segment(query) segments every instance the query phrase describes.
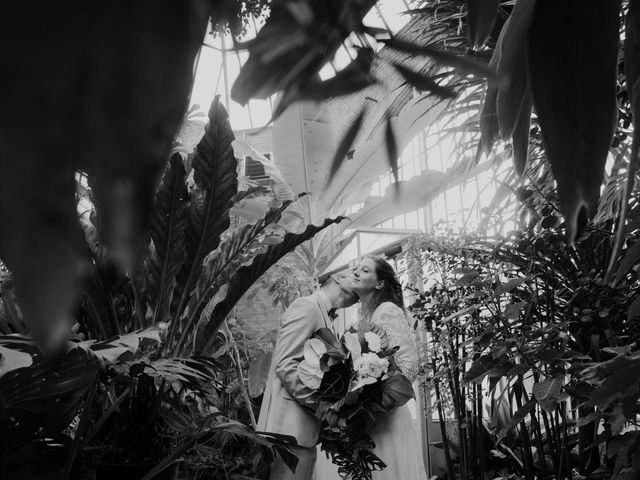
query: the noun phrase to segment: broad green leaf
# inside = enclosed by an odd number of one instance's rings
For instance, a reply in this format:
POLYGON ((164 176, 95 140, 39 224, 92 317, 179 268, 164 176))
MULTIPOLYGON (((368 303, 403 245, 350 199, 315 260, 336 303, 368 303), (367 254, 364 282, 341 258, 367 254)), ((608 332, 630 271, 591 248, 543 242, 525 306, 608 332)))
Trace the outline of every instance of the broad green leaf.
POLYGON ((536 5, 528 37, 528 69, 535 110, 542 129, 546 152, 558 185, 560 207, 566 221, 568 238, 572 243, 583 230, 589 217, 596 212, 604 168, 616 124, 617 107, 616 90, 620 1, 616 0, 585 2, 578 0, 568 0, 561 2, 538 1, 536 5))
POLYGON ((490 354, 480 356, 477 360, 476 359, 465 375, 464 378, 465 383, 481 383, 484 378, 497 364, 496 360, 490 354))
POLYGON ((591 393, 587 404, 596 406, 602 411, 618 399, 623 399, 635 396, 640 389, 640 359, 620 356, 613 359, 603 365, 597 367, 596 372, 598 378, 604 378, 602 384, 591 393))
POLYGON ((564 383, 564 376, 560 375, 556 375, 558 376, 546 378, 543 382, 535 383, 532 389, 533 394, 538 402, 545 411, 552 413, 559 402, 562 388, 564 383))

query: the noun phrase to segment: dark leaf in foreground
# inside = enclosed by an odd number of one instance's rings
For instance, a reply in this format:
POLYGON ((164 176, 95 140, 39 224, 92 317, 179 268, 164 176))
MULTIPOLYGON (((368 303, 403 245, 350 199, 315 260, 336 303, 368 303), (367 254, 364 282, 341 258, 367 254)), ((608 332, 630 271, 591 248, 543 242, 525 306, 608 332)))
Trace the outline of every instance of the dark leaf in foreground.
POLYGON ((456 69, 458 73, 465 74, 471 74, 492 79, 496 78, 495 71, 484 62, 475 58, 460 56, 428 46, 422 46, 395 38, 381 41, 391 48, 403 52, 415 55, 428 56, 442 64, 456 69))
POLYGON ((195 182, 198 188, 191 193, 189 212, 189 225, 186 231, 186 241, 187 259, 178 273, 171 318, 177 319, 183 312, 192 291, 200 274, 205 257, 219 245, 220 236, 230 225, 229 211, 232 206, 232 198, 237 194, 237 177, 236 172, 237 164, 232 147, 234 136, 229 123, 227 112, 216 97, 211 105, 208 124, 203 137, 197 147, 196 155, 192 163, 195 182))
POLYGON ((154 248, 149 256, 147 281, 149 294, 149 303, 153 310, 153 324, 167 321, 169 317, 169 306, 175 283, 175 277, 186 257, 184 246, 185 238, 185 229, 188 223, 187 208, 187 189, 185 183, 186 174, 180 154, 176 153, 172 157, 160 186, 156 194, 155 207, 152 211, 150 226, 150 233, 154 248))
POLYGON ((399 187, 398 168, 398 150, 397 143, 390 115, 389 115, 388 111, 385 116, 385 144, 389 163, 395 182, 395 189, 397 195, 399 187))
POLYGON ((527 90, 526 94, 526 98, 523 104, 514 128, 512 139, 513 139, 513 156, 516 173, 521 176, 525 170, 528 158, 528 153, 530 128, 532 109, 532 104, 527 90))
POLYGON ((616 82, 618 47, 619 1, 611 0, 584 2, 577 0, 569 0, 558 3, 537 2, 528 40, 528 71, 535 109, 542 129, 546 150, 558 187, 561 210, 566 220, 568 241, 573 242, 585 227, 588 218, 595 213, 599 198, 602 175, 616 124, 617 105, 616 100, 616 82))
POLYGON ((430 92, 444 98, 452 98, 456 96, 455 91, 449 87, 444 87, 439 85, 425 74, 418 73, 405 67, 402 65, 395 63, 393 65, 408 83, 419 91, 430 92))
POLYGON ((468 15, 468 30, 469 44, 470 48, 476 50, 482 48, 491 34, 497 16, 499 0, 466 0, 468 15))
POLYGON ((497 99, 497 109, 500 134, 503 139, 507 140, 511 137, 529 98, 526 65, 526 53, 527 37, 531 23, 536 0, 520 0, 516 4, 509 18, 503 27, 498 41, 500 45, 500 53, 497 68, 499 87, 497 99))
POLYGON ((366 109, 362 109, 358 114, 356 118, 342 138, 337 148, 332 161, 327 181, 327 186, 330 184, 342 164, 347 158, 347 154, 359 132, 361 128, 366 111, 366 109))

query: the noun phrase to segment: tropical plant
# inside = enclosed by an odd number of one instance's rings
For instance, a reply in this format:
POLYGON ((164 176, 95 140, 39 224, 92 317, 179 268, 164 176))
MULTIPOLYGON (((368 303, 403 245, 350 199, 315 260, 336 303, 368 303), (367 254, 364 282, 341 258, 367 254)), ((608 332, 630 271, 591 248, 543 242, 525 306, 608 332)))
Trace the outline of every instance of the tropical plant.
POLYGON ((636 462, 637 421, 639 377, 631 373, 637 357, 638 317, 634 303, 639 287, 637 275, 627 262, 614 289, 602 283, 611 247, 611 235, 590 228, 588 236, 571 248, 557 232, 546 230, 538 234, 522 234, 497 245, 468 237, 448 240, 428 238, 418 241, 414 269, 423 270, 425 289, 411 309, 429 330, 428 359, 430 383, 439 415, 448 474, 471 479, 483 474, 514 473, 529 478, 556 478, 595 474, 597 468, 605 478, 627 478, 636 462), (452 435, 444 429, 445 419, 453 417, 456 431, 452 435))

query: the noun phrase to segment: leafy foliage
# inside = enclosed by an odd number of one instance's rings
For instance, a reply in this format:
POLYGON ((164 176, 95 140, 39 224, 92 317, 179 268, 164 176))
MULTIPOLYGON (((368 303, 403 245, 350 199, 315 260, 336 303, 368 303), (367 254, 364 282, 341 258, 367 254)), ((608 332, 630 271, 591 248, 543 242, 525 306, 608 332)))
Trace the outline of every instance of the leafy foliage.
MULTIPOLYGON (((437 400, 435 407, 443 420, 450 411, 457 423, 453 438, 445 437, 443 448, 451 450, 453 442, 459 443, 458 459, 461 470, 472 476, 482 471, 495 474, 504 469, 524 475, 558 476, 574 467, 583 475, 592 474, 598 467, 609 478, 617 478, 637 460, 619 441, 627 426, 636 424, 640 394, 636 344, 640 330, 637 315, 627 315, 640 287, 637 274, 626 267, 615 289, 603 283, 612 235, 594 229, 574 247, 568 247, 565 239, 553 230, 544 230, 539 234, 518 234, 496 245, 468 237, 458 240, 427 238, 417 241, 414 257, 427 273, 425 291, 411 309, 430 332, 428 366, 437 400), (501 452, 507 461, 499 466, 491 456, 489 449, 501 452), (486 418, 482 410, 483 399, 487 394, 490 400, 490 414, 486 418), (484 436, 486 431, 491 432, 489 444, 478 444, 472 439, 484 436), (607 455, 601 458, 595 453, 600 443, 606 445, 607 455), (607 460, 618 458, 623 466, 612 469, 607 460)), ((454 468, 450 451, 449 471, 454 468)))

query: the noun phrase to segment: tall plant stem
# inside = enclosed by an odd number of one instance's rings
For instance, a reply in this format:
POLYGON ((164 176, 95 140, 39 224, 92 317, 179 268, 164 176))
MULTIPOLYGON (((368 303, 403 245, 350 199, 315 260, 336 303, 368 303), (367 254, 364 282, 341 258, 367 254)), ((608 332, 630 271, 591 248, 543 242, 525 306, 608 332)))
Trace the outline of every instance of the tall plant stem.
MULTIPOLYGON (((455 374, 452 368, 447 368, 447 377, 451 394, 452 395, 453 407, 458 435, 460 442, 460 469, 462 480, 467 480, 467 461, 465 449, 465 439, 462 424, 463 426, 463 419, 461 414, 460 399, 460 392, 456 387, 454 380, 455 374)), ((450 359, 450 364, 453 364, 453 359, 450 359)))
MULTIPOLYGON (((535 435, 536 444, 538 451, 538 456, 542 465, 541 470, 543 479, 547 479, 548 475, 544 453, 544 447, 542 441, 542 434, 539 420, 534 409, 531 413, 531 420, 535 435)), ((524 402, 528 403, 530 399, 525 389, 522 376, 519 376, 517 381, 514 385, 514 389, 519 390, 523 398, 524 402)))
POLYGON ((253 429, 256 430, 257 424, 247 387, 243 376, 241 362, 240 354, 232 332, 225 320, 225 327, 229 336, 229 339, 233 347, 234 362, 237 376, 241 391, 248 410, 253 429))
MULTIPOLYGON (((534 468, 529 433, 524 420, 521 420, 519 427, 519 433, 522 444, 523 455, 524 471, 525 478, 528 480, 534 480, 534 468)), ((518 409, 523 407, 521 396, 514 388, 514 395, 518 409)))
MULTIPOLYGON (((438 381, 437 378, 434 382, 434 386, 436 397, 440 430, 442 440, 444 457, 447 470, 447 478, 451 479, 455 478, 454 470, 450 452, 450 448, 446 428, 445 418, 442 403, 442 399, 438 381)), ((436 363, 434 358, 432 361, 433 371, 436 372, 436 363)))

